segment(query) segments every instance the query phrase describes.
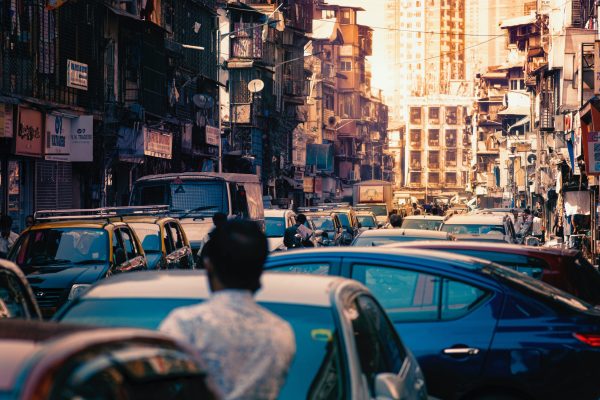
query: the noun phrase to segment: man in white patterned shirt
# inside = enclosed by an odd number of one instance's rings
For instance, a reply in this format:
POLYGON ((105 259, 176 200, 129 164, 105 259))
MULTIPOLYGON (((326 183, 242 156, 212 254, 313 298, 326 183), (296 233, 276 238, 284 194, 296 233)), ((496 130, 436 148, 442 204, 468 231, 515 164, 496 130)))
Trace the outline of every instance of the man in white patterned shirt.
POLYGON ((288 323, 255 302, 253 295, 260 287, 260 278, 268 251, 267 239, 254 222, 234 220, 217 229, 202 250, 201 258, 207 273, 212 293, 211 298, 202 304, 179 308, 171 312, 161 324, 160 330, 191 343, 200 353, 207 365, 207 373, 226 399, 276 399, 284 382, 295 352, 295 341, 292 329, 288 323))

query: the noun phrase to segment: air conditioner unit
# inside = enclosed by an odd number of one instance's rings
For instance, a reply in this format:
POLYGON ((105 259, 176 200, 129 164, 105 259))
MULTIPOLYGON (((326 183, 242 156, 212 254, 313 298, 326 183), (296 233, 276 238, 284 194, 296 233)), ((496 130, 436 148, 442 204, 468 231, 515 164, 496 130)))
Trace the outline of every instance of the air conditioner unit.
POLYGON ((338 121, 338 118, 334 116, 330 116, 327 120, 326 123, 328 128, 334 129, 337 125, 338 121))

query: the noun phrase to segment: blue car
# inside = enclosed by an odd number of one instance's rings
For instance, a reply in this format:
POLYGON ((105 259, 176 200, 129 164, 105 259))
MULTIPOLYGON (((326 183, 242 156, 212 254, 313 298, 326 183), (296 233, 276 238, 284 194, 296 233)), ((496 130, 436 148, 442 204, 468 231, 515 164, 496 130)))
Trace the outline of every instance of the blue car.
POLYGON ((397 330, 416 357, 426 377, 429 394, 445 399, 599 399, 600 392, 600 310, 560 290, 520 273, 483 260, 433 251, 360 248, 341 248, 337 249, 298 251, 270 256, 265 269, 292 272, 337 275, 355 279, 366 285, 387 311, 397 330))

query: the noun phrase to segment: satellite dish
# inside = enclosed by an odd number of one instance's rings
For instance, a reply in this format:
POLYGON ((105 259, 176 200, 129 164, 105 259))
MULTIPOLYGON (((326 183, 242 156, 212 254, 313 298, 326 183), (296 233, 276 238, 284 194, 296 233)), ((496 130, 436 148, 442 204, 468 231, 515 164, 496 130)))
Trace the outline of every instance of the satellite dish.
POLYGON ((214 103, 213 99, 209 96, 202 94, 195 94, 192 98, 193 103, 199 108, 203 109, 207 109, 212 107, 214 103))
POLYGON ((264 88, 264 83, 262 80, 258 79, 254 79, 248 83, 248 90, 252 93, 257 93, 263 90, 264 88))

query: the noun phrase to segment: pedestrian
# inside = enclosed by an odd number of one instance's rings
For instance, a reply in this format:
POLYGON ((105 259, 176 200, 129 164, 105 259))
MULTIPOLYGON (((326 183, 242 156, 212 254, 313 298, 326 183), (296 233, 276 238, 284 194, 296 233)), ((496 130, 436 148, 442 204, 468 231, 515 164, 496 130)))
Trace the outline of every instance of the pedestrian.
POLYGON ((159 326, 161 331, 191 343, 203 357, 207 365, 207 373, 219 389, 224 399, 276 399, 284 382, 296 349, 293 330, 288 323, 256 303, 254 295, 261 287, 260 279, 268 252, 267 238, 256 223, 243 220, 232 220, 217 229, 202 251, 201 260, 206 270, 211 293, 211 298, 202 304, 178 308, 171 312, 159 326))
POLYGON ((536 237, 543 243, 544 241, 544 231, 543 222, 538 212, 534 211, 533 215, 532 226, 532 235, 536 237))
POLYGON ((2 215, 0 218, 0 258, 6 258, 9 251, 12 247, 18 238, 18 234, 12 231, 12 227, 13 219, 8 215, 2 215))
POLYGON ((402 219, 399 215, 395 214, 394 214, 390 217, 389 226, 390 224, 390 228, 400 228, 400 227, 402 224, 402 219))
POLYGON ((34 217, 33 215, 28 215, 26 218, 25 222, 26 228, 28 228, 34 225, 35 222, 34 217))
POLYGON ((521 238, 524 238, 532 232, 533 218, 531 214, 531 210, 528 208, 524 210, 522 217, 522 223, 520 229, 519 234, 521 238))
POLYGON ((284 245, 289 249, 301 246, 306 247, 314 247, 313 243, 309 239, 312 234, 312 230, 305 226, 307 219, 304 214, 301 213, 296 216, 295 220, 295 224, 285 230, 284 235, 284 245), (296 235, 300 235, 300 239, 301 243, 297 243, 296 235))
POLYGON ((213 230, 208 234, 210 239, 212 237, 216 229, 223 226, 227 221, 227 217, 226 213, 218 212, 213 215, 212 219, 214 226, 213 230))

